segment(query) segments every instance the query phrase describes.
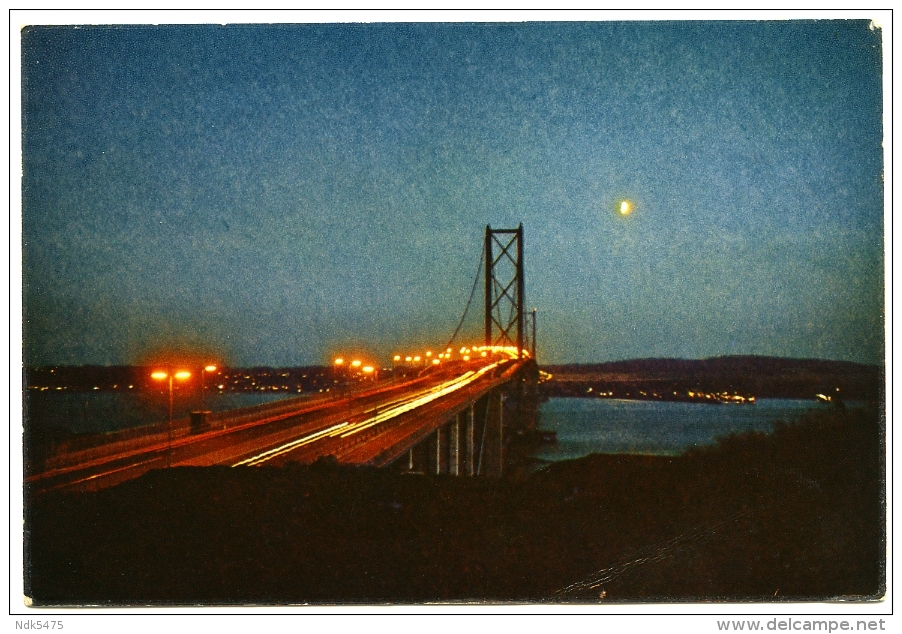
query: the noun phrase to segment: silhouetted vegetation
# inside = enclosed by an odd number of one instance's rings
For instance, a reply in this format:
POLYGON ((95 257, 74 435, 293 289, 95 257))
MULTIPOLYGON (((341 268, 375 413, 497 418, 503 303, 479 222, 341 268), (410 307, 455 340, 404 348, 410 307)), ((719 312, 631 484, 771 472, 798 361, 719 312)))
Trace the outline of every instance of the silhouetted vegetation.
POLYGON ((747 600, 878 598, 885 590, 884 427, 876 409, 817 411, 802 420, 778 425, 772 435, 750 434, 725 438, 717 445, 677 457, 598 455, 550 466, 526 478, 497 480, 396 474, 390 470, 349 469, 323 463, 308 467, 176 469, 154 472, 116 487, 90 494, 41 496, 29 503, 26 591, 39 604, 394 602, 492 600, 562 601, 747 600))

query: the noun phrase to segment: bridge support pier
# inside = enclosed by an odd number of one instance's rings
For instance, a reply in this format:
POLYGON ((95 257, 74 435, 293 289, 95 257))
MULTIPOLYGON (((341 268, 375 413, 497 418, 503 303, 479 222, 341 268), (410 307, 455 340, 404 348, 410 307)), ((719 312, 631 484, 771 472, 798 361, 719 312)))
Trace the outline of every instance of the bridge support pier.
POLYGON ((514 474, 526 473, 528 456, 524 448, 531 437, 529 432, 534 429, 538 404, 537 387, 538 371, 534 361, 523 362, 505 377, 506 382, 497 381, 465 402, 458 401, 441 417, 427 418, 422 422, 425 428, 409 439, 408 449, 378 466, 394 465, 395 469, 416 473, 501 477, 507 472, 514 474))
POLYGON ((449 436, 449 427, 447 424, 440 427, 436 430, 436 452, 435 456, 436 462, 435 474, 444 474, 448 473, 449 462, 448 457, 450 447, 449 436))
POLYGON ((415 440, 415 444, 390 462, 397 469, 414 473, 501 477, 510 470, 518 474, 526 468, 523 461, 526 457, 522 450, 515 448, 524 445, 519 439, 528 437, 527 432, 534 428, 537 403, 534 384, 538 375, 533 361, 521 373, 513 376, 507 382, 488 387, 471 401, 457 404, 451 415, 436 426, 438 420, 433 419, 415 440))
POLYGON ((476 459, 476 475, 502 476, 503 467, 503 395, 502 390, 496 389, 486 395, 483 399, 482 409, 483 420, 478 429, 480 437, 478 444, 478 453, 476 459))
POLYGON ((475 406, 471 403, 469 407, 462 414, 464 417, 464 445, 463 466, 465 475, 471 476, 475 474, 474 444, 475 422, 475 406))
POLYGON ((449 473, 453 475, 466 475, 471 476, 475 474, 474 446, 474 405, 470 404, 466 409, 458 413, 448 424, 450 432, 449 461, 449 473))
POLYGON ((452 475, 460 475, 460 421, 459 423, 460 413, 447 425, 449 432, 449 456, 448 473, 452 475))

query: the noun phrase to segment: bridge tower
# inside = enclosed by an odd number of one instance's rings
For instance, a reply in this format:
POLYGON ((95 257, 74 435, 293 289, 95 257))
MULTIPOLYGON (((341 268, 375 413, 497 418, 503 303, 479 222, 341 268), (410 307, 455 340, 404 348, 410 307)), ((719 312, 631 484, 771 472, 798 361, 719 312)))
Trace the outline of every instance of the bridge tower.
POLYGON ((485 345, 516 346, 520 357, 524 357, 524 328, 525 317, 523 253, 523 228, 522 223, 515 229, 493 229, 486 225, 485 245, 485 345), (495 251, 497 246, 498 252, 496 258, 495 251))

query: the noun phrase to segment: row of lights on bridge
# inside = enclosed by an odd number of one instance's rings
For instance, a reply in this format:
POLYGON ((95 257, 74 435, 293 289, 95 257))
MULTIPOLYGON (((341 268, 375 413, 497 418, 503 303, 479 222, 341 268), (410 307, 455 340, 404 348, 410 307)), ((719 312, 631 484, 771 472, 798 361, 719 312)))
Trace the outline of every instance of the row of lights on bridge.
MULTIPOLYGON (((443 352, 435 354, 429 349, 422 354, 411 354, 407 355, 395 354, 392 359, 395 365, 438 365, 444 361, 448 361, 452 359, 455 353, 453 349, 449 347, 443 352)), ((464 361, 468 361, 478 358, 485 358, 490 355, 504 354, 512 358, 519 358, 519 350, 514 346, 476 346, 468 347, 459 348, 459 358, 464 361)), ((357 359, 347 362, 344 358, 340 357, 334 360, 334 365, 338 368, 346 366, 364 374, 372 374, 376 372, 375 368, 371 365, 364 365, 363 361, 357 359)), ((524 355, 528 356, 528 350, 523 350, 524 355)))
MULTIPOLYGON (((397 364, 399 363, 412 364, 427 364, 431 363, 437 365, 445 358, 445 353, 440 353, 434 358, 432 351, 427 351, 422 355, 408 355, 404 356, 397 354, 393 356, 393 362, 397 364)), ((448 353, 452 352, 451 351, 450 347, 447 352, 448 353)))
MULTIPOLYGON (((479 358, 485 358, 491 355, 500 354, 504 354, 512 358, 518 358, 518 349, 514 346, 479 346, 475 345, 471 347, 465 346, 459 349, 458 353, 461 360, 466 361, 479 358)), ((395 363, 416 364, 424 363, 427 364, 431 363, 436 365, 447 360, 451 360, 455 353, 452 348, 447 348, 445 351, 433 356, 432 351, 426 351, 423 356, 417 355, 394 355, 393 359, 395 363)), ((528 351, 524 350, 524 354, 528 356, 528 351)))

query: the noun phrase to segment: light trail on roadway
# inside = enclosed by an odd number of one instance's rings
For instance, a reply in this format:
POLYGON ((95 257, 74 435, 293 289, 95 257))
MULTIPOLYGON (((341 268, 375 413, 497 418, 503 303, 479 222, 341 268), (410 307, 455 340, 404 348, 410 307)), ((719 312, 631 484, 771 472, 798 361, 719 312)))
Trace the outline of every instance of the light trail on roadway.
POLYGON ((432 387, 424 392, 390 402, 388 408, 374 416, 352 424, 348 421, 324 429, 250 457, 232 465, 233 467, 244 466, 257 466, 279 456, 320 440, 337 437, 345 438, 406 413, 467 386, 498 366, 501 362, 496 362, 474 371, 468 371, 461 376, 432 387))

